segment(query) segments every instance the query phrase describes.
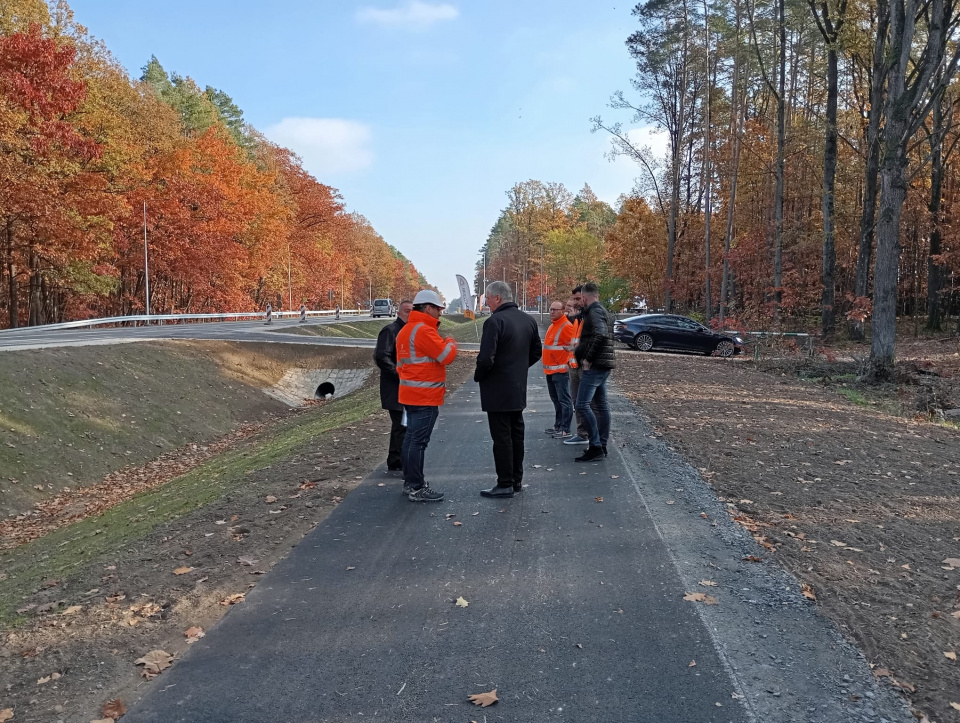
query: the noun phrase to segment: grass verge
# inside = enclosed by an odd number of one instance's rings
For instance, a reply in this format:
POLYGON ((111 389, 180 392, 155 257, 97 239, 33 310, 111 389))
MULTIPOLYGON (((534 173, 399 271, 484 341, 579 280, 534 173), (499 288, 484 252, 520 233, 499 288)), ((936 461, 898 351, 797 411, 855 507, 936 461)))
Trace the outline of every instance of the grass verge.
POLYGON ((0 554, 0 569, 7 575, 0 585, 0 626, 15 626, 21 621, 15 610, 20 600, 47 580, 63 578, 75 570, 140 540, 163 523, 184 515, 221 497, 242 482, 247 475, 283 460, 314 437, 364 418, 379 408, 378 390, 370 387, 284 421, 238 448, 220 455, 166 484, 118 505, 98 517, 88 518, 31 542, 0 554))

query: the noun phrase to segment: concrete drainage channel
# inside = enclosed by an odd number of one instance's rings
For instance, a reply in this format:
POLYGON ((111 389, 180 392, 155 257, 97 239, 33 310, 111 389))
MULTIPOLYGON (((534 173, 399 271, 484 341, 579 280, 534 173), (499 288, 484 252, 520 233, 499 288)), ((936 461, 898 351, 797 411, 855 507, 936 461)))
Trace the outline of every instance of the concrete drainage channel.
POLYGON ((373 369, 288 369, 277 384, 265 391, 266 394, 292 407, 299 407, 312 400, 342 397, 360 388, 366 382, 373 369))

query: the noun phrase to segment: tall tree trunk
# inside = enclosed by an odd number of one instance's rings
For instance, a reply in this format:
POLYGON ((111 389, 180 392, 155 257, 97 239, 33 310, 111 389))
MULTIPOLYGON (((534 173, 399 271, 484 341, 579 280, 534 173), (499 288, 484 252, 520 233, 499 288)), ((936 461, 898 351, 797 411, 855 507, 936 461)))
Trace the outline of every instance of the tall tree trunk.
POLYGON ((42 314, 40 296, 40 280, 39 259, 36 253, 35 249, 31 248, 29 255, 29 274, 28 291, 29 307, 28 326, 34 326, 42 323, 42 314))
MULTIPOLYGON (((871 82, 866 140, 867 151, 864 182, 864 188, 854 292, 856 298, 867 298, 870 294, 870 272, 875 230, 879 176, 884 90, 887 71, 885 59, 890 12, 887 0, 877 0, 877 28, 870 77, 871 82)), ((864 320, 851 317, 848 324, 848 332, 851 340, 860 341, 864 340, 864 320)))
POLYGON ((708 325, 712 317, 711 278, 711 255, 710 240, 712 210, 711 205, 711 160, 710 153, 711 93, 710 50, 709 15, 707 0, 704 0, 705 61, 704 127, 703 152, 704 218, 705 276, 705 320, 708 325))
POLYGON ((9 324, 10 328, 19 328, 19 290, 17 274, 18 272, 14 258, 14 230, 15 224, 13 219, 7 218, 5 226, 6 254, 6 263, 8 278, 8 294, 9 324))
POLYGON ((773 280, 774 292, 775 316, 779 318, 782 296, 782 275, 784 204, 784 176, 786 121, 786 105, 785 101, 786 83, 786 37, 785 0, 778 0, 779 68, 777 103, 777 139, 776 182, 774 202, 775 212, 774 265, 774 276, 773 280))
POLYGON ((683 159, 683 137, 686 118, 687 69, 689 22, 687 2, 684 0, 683 6, 684 20, 684 38, 681 62, 682 69, 677 90, 677 124, 672 134, 671 143, 671 202, 668 223, 668 242, 664 291, 665 311, 669 314, 672 304, 672 289, 674 278, 674 259, 677 237, 677 224, 679 209, 681 168, 683 159))
POLYGON ((936 261, 935 257, 942 252, 941 206, 944 169, 943 142, 946 132, 944 115, 943 98, 934 104, 932 113, 933 127, 930 137, 931 157, 931 187, 928 208, 931 226, 927 264, 927 316, 926 329, 939 332, 941 328, 940 309, 940 294, 943 281, 944 267, 936 261))
POLYGON ((740 101, 740 90, 741 56, 739 43, 741 27, 741 9, 739 0, 737 0, 735 7, 735 29, 736 41, 733 74, 731 84, 731 112, 730 133, 733 139, 733 151, 729 174, 731 184, 727 210, 726 228, 724 244, 723 270, 721 284, 720 313, 720 328, 725 328, 726 310, 730 296, 731 285, 729 258, 733 235, 740 155, 742 144, 740 101))

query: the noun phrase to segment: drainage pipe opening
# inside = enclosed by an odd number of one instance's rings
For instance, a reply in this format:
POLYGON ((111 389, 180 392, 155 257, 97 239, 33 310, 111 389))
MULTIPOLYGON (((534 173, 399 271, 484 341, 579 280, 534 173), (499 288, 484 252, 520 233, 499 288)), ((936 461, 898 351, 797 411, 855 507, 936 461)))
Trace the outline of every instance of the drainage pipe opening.
POLYGON ((333 397, 335 393, 335 386, 330 382, 322 382, 317 388, 315 394, 315 398, 322 399, 333 397))

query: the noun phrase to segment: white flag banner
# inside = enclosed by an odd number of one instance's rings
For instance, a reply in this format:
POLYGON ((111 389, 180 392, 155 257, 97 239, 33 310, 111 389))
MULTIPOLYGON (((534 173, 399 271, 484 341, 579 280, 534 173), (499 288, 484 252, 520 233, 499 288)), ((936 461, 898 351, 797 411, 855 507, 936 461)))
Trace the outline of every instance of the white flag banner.
POLYGON ((461 314, 465 311, 474 311, 473 304, 473 298, 470 291, 470 287, 466 278, 461 275, 456 275, 460 292, 461 308, 461 314))

